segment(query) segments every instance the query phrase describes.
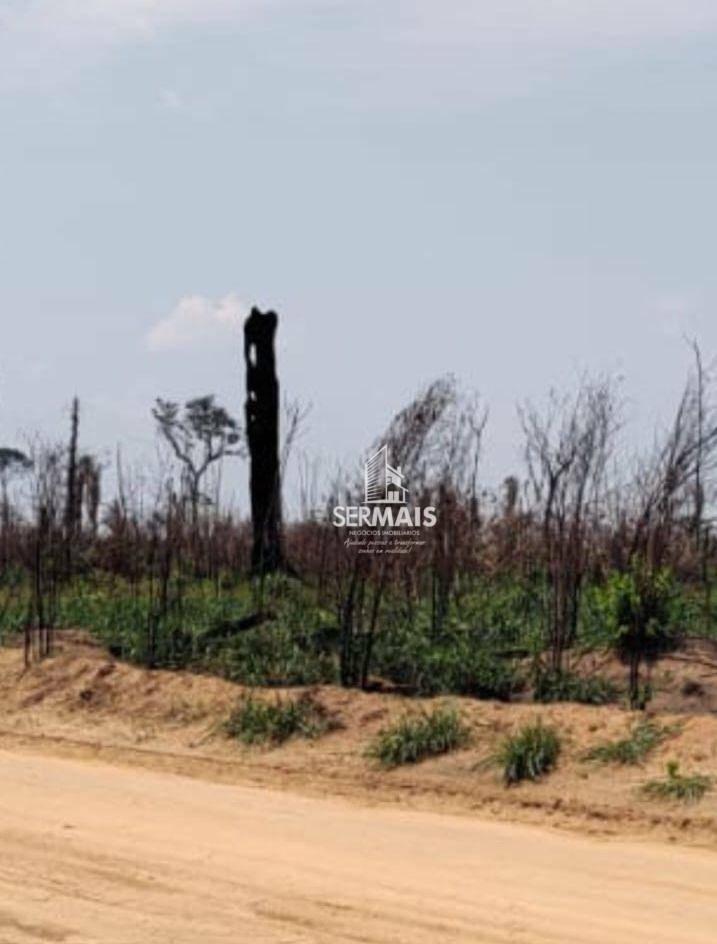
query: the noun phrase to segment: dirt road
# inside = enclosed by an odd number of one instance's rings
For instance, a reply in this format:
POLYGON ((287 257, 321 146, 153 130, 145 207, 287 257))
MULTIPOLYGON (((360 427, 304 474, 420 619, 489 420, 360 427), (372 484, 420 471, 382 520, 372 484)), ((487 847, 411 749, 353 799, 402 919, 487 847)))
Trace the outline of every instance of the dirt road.
POLYGON ((0 943, 49 942, 68 944, 242 944, 294 944, 330 942, 549 944, 713 944, 717 925, 717 856, 710 852, 650 844, 610 842, 467 818, 383 808, 375 809, 269 791, 202 782, 172 775, 0 751, 0 943))

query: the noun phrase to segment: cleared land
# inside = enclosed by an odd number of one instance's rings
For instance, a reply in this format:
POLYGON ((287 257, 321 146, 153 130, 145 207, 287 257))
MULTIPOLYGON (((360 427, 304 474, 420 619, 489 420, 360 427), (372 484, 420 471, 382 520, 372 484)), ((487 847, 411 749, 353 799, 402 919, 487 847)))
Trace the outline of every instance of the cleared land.
MULTIPOLYGON (((217 678, 182 672, 152 671, 110 660, 104 650, 72 635, 59 639, 57 655, 24 671, 19 649, 0 649, 0 748, 118 764, 185 775, 207 781, 290 790, 308 796, 340 796, 364 803, 564 827, 594 836, 640 837, 717 848, 717 788, 695 806, 647 801, 637 793, 640 783, 664 774, 666 761, 676 759, 684 772, 698 771, 717 778, 717 718, 701 703, 712 697, 714 669, 672 661, 659 668, 660 701, 666 706, 654 715, 656 723, 680 727, 639 766, 587 765, 582 759, 586 749, 604 740, 624 737, 635 717, 618 706, 506 704, 465 699, 453 699, 473 731, 473 741, 466 749, 414 765, 383 772, 365 758, 364 749, 382 726, 404 713, 435 702, 331 687, 317 688, 315 697, 341 726, 317 741, 294 739, 276 749, 243 748, 225 736, 220 729, 243 688, 217 678), (543 781, 505 789, 496 772, 479 766, 506 734, 538 716, 559 728, 564 744, 558 768, 543 781), (685 678, 699 679, 705 693, 684 699, 680 694, 685 678)), ((278 693, 263 691, 258 696, 272 698, 278 693)))
POLYGON ((717 923, 717 796, 713 791, 695 806, 645 801, 636 791, 641 782, 663 772, 667 759, 678 759, 684 768, 717 776, 717 719, 710 712, 715 675, 709 653, 661 666, 659 723, 680 726, 640 767, 587 766, 582 759, 587 746, 626 734, 634 718, 617 706, 505 704, 453 699, 474 733, 471 745, 452 754, 386 772, 367 761, 363 750, 383 724, 432 701, 322 687, 313 693, 338 727, 316 741, 294 739, 274 750, 241 747, 220 729, 243 688, 220 679, 183 672, 150 671, 114 661, 79 633, 61 637, 55 656, 24 671, 19 649, 0 649, 0 944, 138 944, 366 942, 534 944, 712 944, 717 923), (495 772, 479 765, 507 732, 538 716, 558 726, 565 742, 558 769, 541 782, 505 789, 495 772))
POLYGON ((173 775, 49 757, 0 752, 2 859, 0 861, 0 941, 15 944, 50 941, 71 944, 185 944, 252 941, 256 944, 320 944, 324 942, 484 942, 488 944, 712 944, 717 923, 717 859, 711 852, 641 843, 609 842, 518 826, 432 813, 375 808, 269 790, 203 782, 173 775))

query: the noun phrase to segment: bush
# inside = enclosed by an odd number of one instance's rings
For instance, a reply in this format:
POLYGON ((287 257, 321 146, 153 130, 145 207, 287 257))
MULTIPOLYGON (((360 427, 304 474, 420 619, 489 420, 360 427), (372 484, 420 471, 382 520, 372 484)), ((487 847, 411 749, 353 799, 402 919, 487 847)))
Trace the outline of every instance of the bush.
POLYGON ((237 683, 253 686, 299 686, 335 683, 338 678, 337 659, 323 644, 319 628, 311 634, 277 619, 240 634, 216 646, 216 651, 205 654, 204 664, 212 671, 237 683))
POLYGON ((331 726, 325 710, 310 693, 304 693, 300 697, 283 699, 279 697, 271 701, 255 698, 252 694, 243 696, 231 713, 224 726, 226 733, 247 745, 262 744, 279 745, 295 735, 311 739, 318 737, 327 732, 331 726))
POLYGON ((561 740, 555 728, 544 724, 539 721, 522 726, 516 734, 507 737, 497 752, 491 760, 492 764, 501 768, 506 786, 528 779, 534 781, 551 771, 556 765, 561 749, 561 740))
POLYGON ((632 765, 640 763, 646 758, 648 754, 667 738, 676 731, 675 727, 658 725, 648 720, 642 720, 634 725, 627 737, 600 744, 590 749, 584 756, 585 760, 606 763, 612 762, 627 765, 632 765))
POLYGON ((438 638, 432 638, 427 627, 412 629, 409 625, 391 624, 387 632, 377 639, 374 662, 374 673, 399 685, 405 685, 417 694, 430 696, 456 694, 507 701, 523 686, 513 661, 500 658, 488 650, 466 630, 456 629, 447 630, 438 638))
POLYGON ((687 803, 699 801, 705 793, 712 789, 713 781, 711 777, 700 774, 680 775, 678 762, 672 761, 667 764, 667 777, 663 779, 655 779, 647 782, 640 789, 643 794, 652 799, 676 800, 687 803))
POLYGON ((641 662, 654 662, 659 656, 676 648, 683 634, 685 608, 681 589, 669 570, 652 570, 643 559, 633 558, 629 572, 611 574, 605 586, 597 596, 611 647, 625 664, 629 665, 629 692, 631 708, 644 709, 651 693, 641 688, 639 681, 641 662))
POLYGON ((566 671, 547 670, 539 668, 535 673, 533 699, 538 702, 547 703, 565 701, 597 705, 607 704, 616 700, 618 693, 617 689, 611 681, 599 675, 585 677, 566 671))
POLYGON ((367 751, 368 756, 376 760, 386 769, 409 763, 415 763, 425 758, 444 754, 466 745, 470 739, 470 730, 456 710, 446 706, 437 706, 430 713, 426 711, 410 715, 406 715, 393 724, 382 729, 367 751))
POLYGON ((506 701, 520 688, 520 683, 513 665, 487 652, 460 647, 445 646, 441 648, 429 649, 416 677, 416 689, 418 694, 432 695, 437 694, 454 694, 467 695, 479 698, 506 701))

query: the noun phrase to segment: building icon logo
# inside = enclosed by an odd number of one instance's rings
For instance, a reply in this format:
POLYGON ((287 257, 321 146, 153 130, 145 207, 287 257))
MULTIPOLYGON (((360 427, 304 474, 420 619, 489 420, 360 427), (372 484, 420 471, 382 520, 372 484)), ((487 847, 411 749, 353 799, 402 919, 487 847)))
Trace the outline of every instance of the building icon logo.
POLYGON ((400 467, 393 468, 388 462, 387 446, 383 445, 374 456, 368 459, 365 465, 365 504, 407 504, 407 488, 403 486, 403 476, 400 467))

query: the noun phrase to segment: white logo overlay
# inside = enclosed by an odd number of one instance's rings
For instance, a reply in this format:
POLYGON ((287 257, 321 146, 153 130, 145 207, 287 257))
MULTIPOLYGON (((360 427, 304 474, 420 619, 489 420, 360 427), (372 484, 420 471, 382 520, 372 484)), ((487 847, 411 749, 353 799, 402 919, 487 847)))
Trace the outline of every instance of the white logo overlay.
POLYGON ((366 461, 364 469, 364 501, 362 505, 337 506, 333 508, 333 526, 343 528, 356 529, 345 542, 346 546, 357 546, 360 553, 407 553, 426 542, 420 540, 423 528, 433 527, 436 523, 436 508, 409 506, 409 491, 400 465, 392 465, 389 461, 388 447, 385 443, 379 450, 366 461))
POLYGON ((368 459, 365 465, 365 504, 406 504, 407 488, 402 485, 403 477, 400 467, 395 468, 388 464, 388 453, 387 446, 383 445, 375 455, 368 459))

